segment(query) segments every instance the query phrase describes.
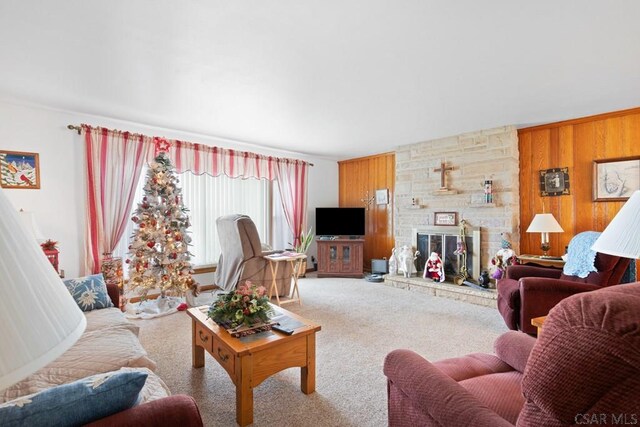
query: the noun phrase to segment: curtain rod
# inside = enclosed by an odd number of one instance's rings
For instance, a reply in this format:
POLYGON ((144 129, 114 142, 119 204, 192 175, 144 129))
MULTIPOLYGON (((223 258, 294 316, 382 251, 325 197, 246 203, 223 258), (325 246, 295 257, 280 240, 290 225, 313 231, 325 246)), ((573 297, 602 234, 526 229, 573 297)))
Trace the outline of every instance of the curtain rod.
MULTIPOLYGON (((81 134, 82 126, 69 124, 68 126, 67 124, 67 129, 71 130, 75 130, 78 134, 79 135, 81 134)), ((146 136, 146 135, 134 133, 130 133, 130 135, 135 136, 146 136)), ((123 132, 123 131, 108 129, 109 132, 123 132)), ((314 165, 313 163, 307 162, 306 162, 309 166, 313 167, 314 165)))

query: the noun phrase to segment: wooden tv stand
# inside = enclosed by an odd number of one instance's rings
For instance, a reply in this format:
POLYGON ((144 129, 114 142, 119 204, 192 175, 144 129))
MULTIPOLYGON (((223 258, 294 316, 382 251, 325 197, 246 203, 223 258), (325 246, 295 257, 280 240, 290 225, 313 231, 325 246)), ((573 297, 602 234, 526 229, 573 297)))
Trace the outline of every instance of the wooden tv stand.
POLYGON ((318 277, 355 277, 359 278, 363 277, 363 253, 364 239, 350 239, 341 238, 332 240, 316 240, 318 251, 318 277))

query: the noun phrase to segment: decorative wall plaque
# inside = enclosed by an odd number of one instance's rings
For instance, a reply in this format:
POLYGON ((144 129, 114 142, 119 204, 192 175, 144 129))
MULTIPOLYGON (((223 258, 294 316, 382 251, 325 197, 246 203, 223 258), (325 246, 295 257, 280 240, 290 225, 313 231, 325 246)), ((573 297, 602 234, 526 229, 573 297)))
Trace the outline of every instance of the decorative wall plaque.
POLYGON ((568 168, 556 168, 539 171, 540 181, 540 186, 541 196, 551 196, 570 195, 570 183, 569 179, 568 168))

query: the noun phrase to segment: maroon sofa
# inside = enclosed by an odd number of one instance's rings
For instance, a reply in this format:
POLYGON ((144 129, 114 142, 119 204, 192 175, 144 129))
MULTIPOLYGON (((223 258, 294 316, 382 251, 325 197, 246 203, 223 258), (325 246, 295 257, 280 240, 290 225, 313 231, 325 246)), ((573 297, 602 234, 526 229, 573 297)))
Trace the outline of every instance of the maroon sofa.
POLYGON ((155 427, 175 426, 186 427, 202 427, 203 425, 199 410, 193 398, 185 395, 174 395, 149 402, 109 416, 86 425, 90 427, 155 427))
POLYGON ((384 373, 387 377, 389 426, 519 426, 557 426, 590 424, 595 418, 599 425, 622 424, 623 419, 629 423, 640 420, 640 282, 575 295, 565 299, 552 309, 544 324, 541 336, 537 339, 520 332, 509 331, 495 341, 495 355, 477 353, 457 358, 431 363, 410 350, 395 350, 388 354, 384 363, 384 373))
POLYGON ((537 332, 537 328, 531 325, 531 319, 545 315, 564 298, 578 293, 596 290, 605 287, 619 284, 622 277, 630 262, 630 259, 605 254, 597 253, 594 265, 598 271, 589 273, 586 278, 566 275, 560 269, 522 265, 513 265, 508 267, 504 278, 499 280, 496 285, 498 294, 497 304, 499 311, 508 327, 513 330, 520 330, 534 336, 537 332))

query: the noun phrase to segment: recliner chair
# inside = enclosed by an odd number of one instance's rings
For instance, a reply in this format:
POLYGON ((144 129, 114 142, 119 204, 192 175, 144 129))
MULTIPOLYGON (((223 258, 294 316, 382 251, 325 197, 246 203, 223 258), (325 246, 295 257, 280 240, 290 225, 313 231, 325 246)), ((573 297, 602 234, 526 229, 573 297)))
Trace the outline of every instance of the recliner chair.
POLYGON ((478 427, 519 426, 619 425, 638 422, 640 410, 640 283, 610 287, 568 297, 549 312, 538 339, 520 332, 510 331, 500 336, 494 344, 496 355, 478 353, 431 363, 412 351, 403 349, 390 352, 384 362, 384 373, 387 377, 388 408, 389 426, 474 426, 478 427))
MULTIPOLYGON (((594 265, 597 271, 589 273, 585 278, 563 274, 563 270, 553 268, 539 267, 528 265, 513 265, 508 267, 504 278, 498 280, 496 287, 498 294, 497 303, 499 311, 508 327, 513 330, 519 330, 532 335, 537 334, 537 329, 531 323, 531 319, 545 315, 562 300, 574 294, 597 290, 605 287, 619 284, 631 260, 597 252, 594 265)), ((567 257, 577 256, 571 253, 571 243, 567 257)))
MULTIPOLYGON (((215 284, 227 292, 233 291, 239 283, 243 283, 248 280, 257 285, 270 289, 272 281, 272 275, 268 260, 263 257, 277 251, 263 251, 259 234, 255 225, 249 216, 236 214, 219 217, 216 221, 218 236, 221 246, 221 253, 214 277, 215 284)), ((288 296, 290 292, 292 270, 289 263, 284 263, 277 271, 277 284, 278 296, 288 296)))

